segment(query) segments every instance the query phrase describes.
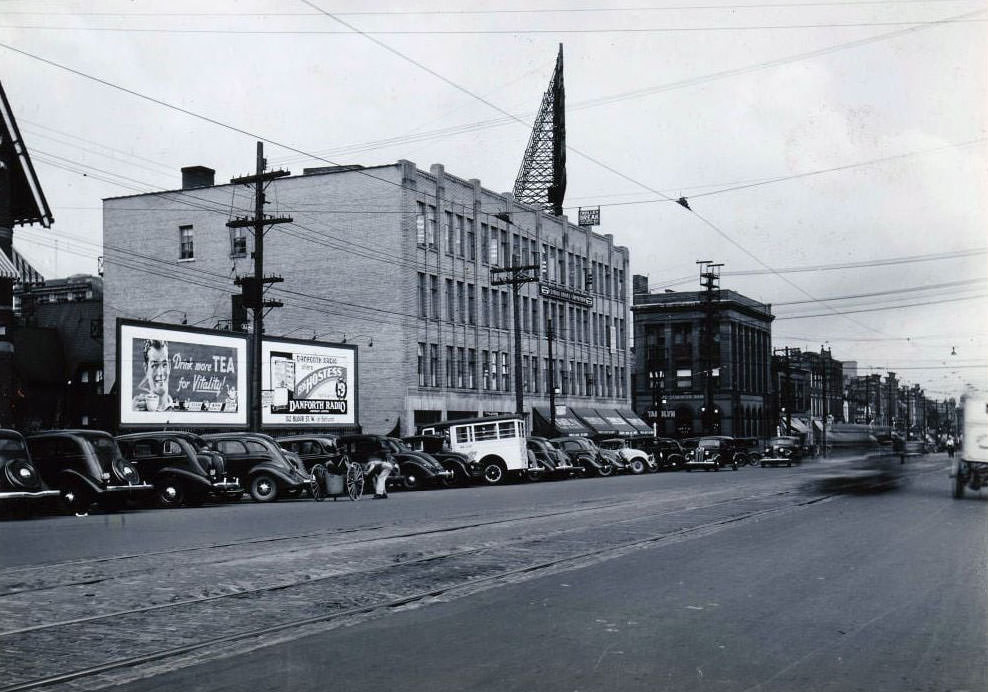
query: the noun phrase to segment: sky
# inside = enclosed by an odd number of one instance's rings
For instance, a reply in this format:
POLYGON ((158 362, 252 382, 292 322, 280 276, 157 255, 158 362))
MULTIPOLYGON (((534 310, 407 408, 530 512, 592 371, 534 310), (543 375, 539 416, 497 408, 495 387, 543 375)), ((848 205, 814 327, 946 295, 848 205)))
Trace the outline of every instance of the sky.
POLYGON ((890 371, 936 398, 959 395, 967 384, 988 389, 988 132, 988 4, 983 0, 486 0, 475 2, 362 2, 319 0, 89 0, 0 0, 0 77, 56 220, 52 228, 16 228, 14 246, 48 278, 96 272, 101 251, 102 198, 181 187, 182 166, 214 167, 218 182, 253 172, 256 140, 264 140, 269 165, 293 171, 329 163, 380 165, 407 158, 423 169, 441 162, 449 173, 499 192, 511 190, 561 42, 564 46, 567 142, 566 214, 575 222, 578 207, 601 206, 601 231, 630 249, 632 273, 647 275, 652 291, 699 289, 697 259, 722 263, 721 286, 774 306, 773 345, 830 350, 836 359, 857 362, 859 374, 890 371), (690 210, 673 202, 685 195, 690 210))

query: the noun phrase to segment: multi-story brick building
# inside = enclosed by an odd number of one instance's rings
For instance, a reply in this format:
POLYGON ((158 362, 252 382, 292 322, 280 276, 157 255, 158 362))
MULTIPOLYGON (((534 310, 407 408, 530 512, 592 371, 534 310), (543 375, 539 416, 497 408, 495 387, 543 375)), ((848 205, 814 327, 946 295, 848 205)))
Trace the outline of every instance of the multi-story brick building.
POLYGON ((766 436, 772 432, 771 364, 771 307, 729 290, 720 291, 713 308, 716 314, 714 333, 710 355, 703 354, 702 331, 707 316, 702 292, 648 293, 647 277, 635 276, 634 305, 635 368, 634 409, 648 420, 657 420, 659 435, 714 433, 738 436, 766 436), (708 386, 712 391, 712 410, 706 411, 708 386))
MULTIPOLYGON (((320 168, 272 181, 267 185, 268 214, 293 217, 293 223, 271 226, 264 237, 265 272, 283 277, 265 296, 285 303, 264 317, 265 335, 354 343, 359 345, 359 412, 365 430, 410 432, 415 425, 450 417, 514 411, 513 307, 510 287, 492 285, 490 268, 515 264, 540 266, 539 281, 521 286, 519 306, 525 409, 547 406, 550 376, 559 390, 556 404, 610 408, 628 407, 627 249, 614 244, 612 235, 601 235, 482 187, 479 180, 456 178, 436 164, 427 173, 405 159, 389 166, 320 168), (551 318, 554 329, 553 362, 549 363, 546 325, 551 318)), ((210 168, 183 168, 183 189, 104 200, 105 357, 108 381, 115 376, 115 318, 153 318, 192 325, 236 327, 242 319, 234 276, 252 273, 252 237, 244 230, 225 226, 232 216, 252 215, 252 190, 238 185, 215 185, 210 168)))

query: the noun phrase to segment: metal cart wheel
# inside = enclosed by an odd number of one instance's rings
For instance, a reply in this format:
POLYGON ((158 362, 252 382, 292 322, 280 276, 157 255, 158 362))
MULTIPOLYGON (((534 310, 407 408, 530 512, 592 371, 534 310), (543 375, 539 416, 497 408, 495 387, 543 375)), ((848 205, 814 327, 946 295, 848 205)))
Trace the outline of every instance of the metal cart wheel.
POLYGON ((350 463, 347 467, 344 483, 346 492, 348 496, 351 500, 357 500, 362 496, 364 488, 365 480, 364 472, 360 464, 354 463, 350 463))

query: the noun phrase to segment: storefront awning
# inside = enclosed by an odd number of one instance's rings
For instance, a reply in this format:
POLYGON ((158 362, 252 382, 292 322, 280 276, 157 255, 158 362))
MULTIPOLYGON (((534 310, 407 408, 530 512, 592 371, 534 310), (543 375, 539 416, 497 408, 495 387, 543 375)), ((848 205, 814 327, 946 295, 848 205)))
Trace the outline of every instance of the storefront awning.
POLYGON ((647 424, 638 416, 632 411, 628 409, 618 409, 617 412, 638 434, 651 434, 653 431, 652 427, 647 424))
POLYGON ((619 433, 609 422, 599 415, 596 410, 588 408, 574 408, 570 410, 596 435, 607 436, 614 436, 619 433))
POLYGON ((602 418, 612 427, 616 430, 617 434, 621 436, 627 436, 634 435, 638 433, 637 429, 635 428, 624 419, 617 410, 611 409, 602 409, 598 408, 597 413, 602 418))
POLYGON ((546 407, 534 407, 534 429, 547 437, 572 436, 587 436, 591 435, 591 430, 575 417, 569 409, 565 409, 564 415, 555 415, 555 427, 551 423, 550 410, 546 407))

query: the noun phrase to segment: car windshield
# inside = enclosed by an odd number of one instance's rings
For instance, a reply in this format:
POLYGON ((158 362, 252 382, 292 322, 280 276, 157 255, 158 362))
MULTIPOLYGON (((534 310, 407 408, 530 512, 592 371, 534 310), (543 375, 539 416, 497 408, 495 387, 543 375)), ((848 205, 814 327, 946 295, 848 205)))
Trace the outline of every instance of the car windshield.
POLYGON ((16 460, 27 460, 27 451, 23 442, 17 438, 0 437, 0 462, 4 462, 16 460))
POLYGON ((88 438, 100 462, 104 467, 112 464, 113 460, 119 456, 119 451, 115 442, 112 438, 96 437, 88 438))
POLYGON ((776 445, 793 446, 797 443, 794 439, 785 437, 775 438, 771 439, 771 444, 776 445))
POLYGON ((698 444, 700 447, 709 448, 716 448, 720 446, 720 441, 713 439, 708 439, 706 440, 700 440, 698 444))

